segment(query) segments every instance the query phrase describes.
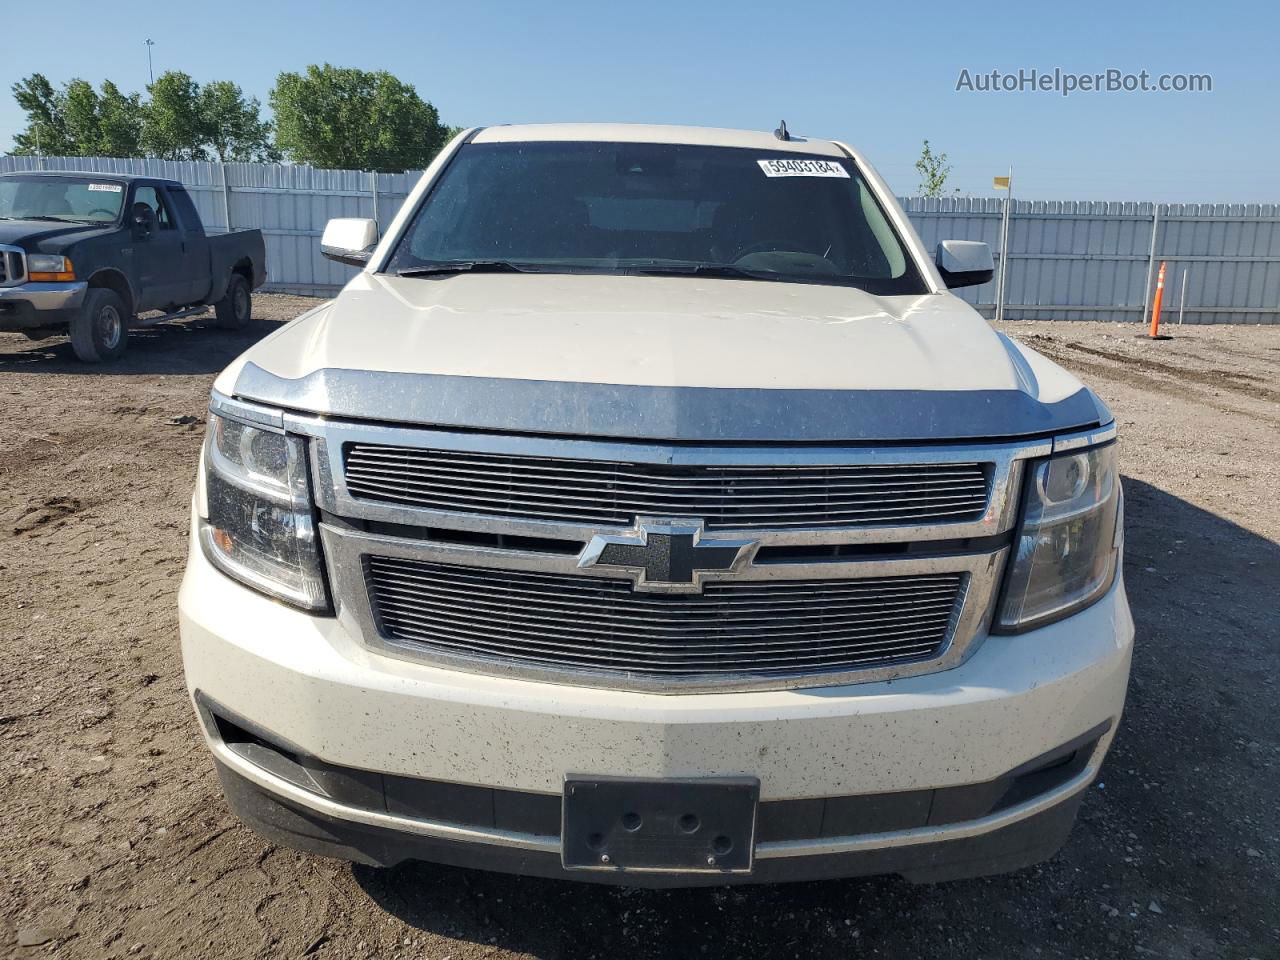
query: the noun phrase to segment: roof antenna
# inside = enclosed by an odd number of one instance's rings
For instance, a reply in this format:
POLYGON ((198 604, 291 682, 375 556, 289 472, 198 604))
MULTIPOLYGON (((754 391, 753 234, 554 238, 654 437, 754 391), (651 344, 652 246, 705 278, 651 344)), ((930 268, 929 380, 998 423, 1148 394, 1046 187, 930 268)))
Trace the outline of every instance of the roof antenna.
POLYGON ((789 141, 792 139, 787 127, 784 119, 774 132, 774 136, 781 141, 789 141))

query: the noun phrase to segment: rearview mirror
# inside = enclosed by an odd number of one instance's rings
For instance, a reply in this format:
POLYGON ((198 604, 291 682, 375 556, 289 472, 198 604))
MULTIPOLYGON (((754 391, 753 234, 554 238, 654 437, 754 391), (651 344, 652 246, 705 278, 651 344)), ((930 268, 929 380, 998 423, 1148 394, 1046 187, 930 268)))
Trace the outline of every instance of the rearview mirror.
POLYGON ((377 222, 371 219, 355 218, 339 218, 329 220, 324 230, 321 241, 321 252, 326 258, 349 265, 361 267, 368 263, 379 240, 377 222))
POLYGON ((994 262, 990 246, 986 242, 957 240, 945 240, 940 242, 937 249, 936 260, 939 271, 948 289, 982 284, 992 280, 994 273, 994 262))

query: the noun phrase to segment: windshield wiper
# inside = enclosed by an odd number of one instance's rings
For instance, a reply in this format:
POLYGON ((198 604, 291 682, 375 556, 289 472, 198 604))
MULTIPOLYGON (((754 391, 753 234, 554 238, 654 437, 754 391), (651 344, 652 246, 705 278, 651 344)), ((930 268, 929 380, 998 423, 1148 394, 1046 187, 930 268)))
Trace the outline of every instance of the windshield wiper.
POLYGON ((405 268, 397 270, 397 276, 406 277, 414 277, 463 273, 519 273, 536 272, 533 268, 502 260, 456 260, 405 268))
POLYGON ((625 265, 624 269, 638 274, 664 276, 697 276, 734 279, 773 280, 778 279, 778 275, 770 272, 749 270, 726 264, 703 263, 699 264, 655 264, 644 265, 625 265))

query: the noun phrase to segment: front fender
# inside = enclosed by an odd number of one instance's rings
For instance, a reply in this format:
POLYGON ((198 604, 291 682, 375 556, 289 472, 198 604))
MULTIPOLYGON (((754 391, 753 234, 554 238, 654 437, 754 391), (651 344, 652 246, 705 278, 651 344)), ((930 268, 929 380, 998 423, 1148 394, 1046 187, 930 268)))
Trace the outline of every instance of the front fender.
POLYGON ((138 291, 127 273, 115 267, 101 267, 93 272, 88 278, 87 287, 105 287, 127 295, 126 307, 130 313, 137 313, 138 291))

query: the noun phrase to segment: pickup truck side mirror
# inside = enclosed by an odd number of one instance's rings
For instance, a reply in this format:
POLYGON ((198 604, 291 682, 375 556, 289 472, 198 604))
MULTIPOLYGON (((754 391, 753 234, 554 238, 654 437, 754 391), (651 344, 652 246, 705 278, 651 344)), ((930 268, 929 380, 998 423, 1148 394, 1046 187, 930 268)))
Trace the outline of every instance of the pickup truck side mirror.
POLYGON ((156 218, 154 213, 147 204, 136 204, 132 221, 132 230, 135 241, 146 241, 152 234, 156 227, 156 218))
POLYGON ((321 254, 327 258, 343 264, 361 267, 368 263, 379 240, 379 234, 376 221, 362 218, 337 218, 328 220, 321 239, 321 254))
POLYGON ((994 273, 994 262, 990 247, 985 242, 956 240, 944 240, 938 244, 936 260, 939 271, 948 289, 982 284, 992 280, 994 273))

